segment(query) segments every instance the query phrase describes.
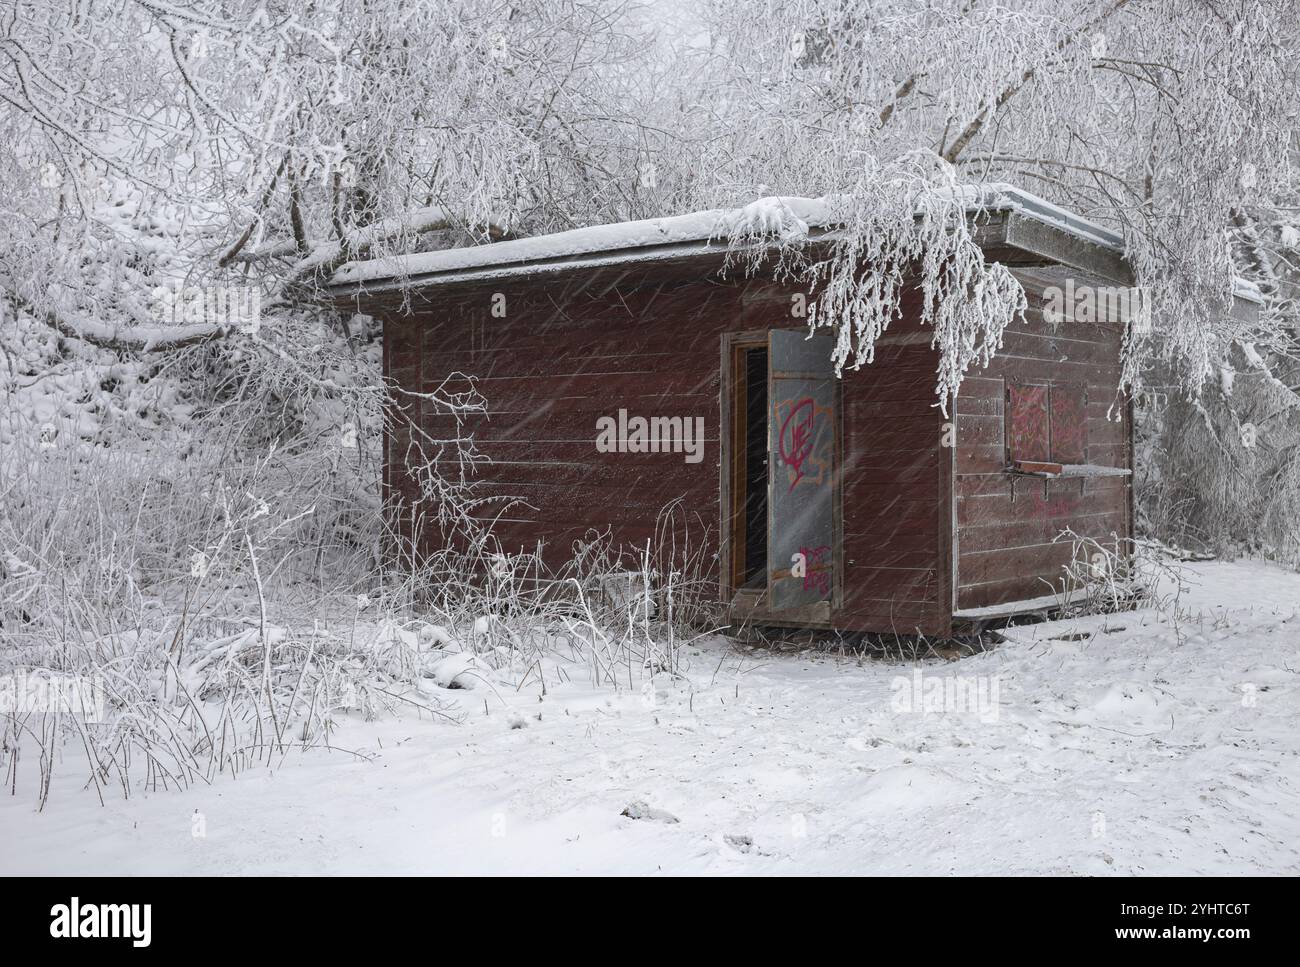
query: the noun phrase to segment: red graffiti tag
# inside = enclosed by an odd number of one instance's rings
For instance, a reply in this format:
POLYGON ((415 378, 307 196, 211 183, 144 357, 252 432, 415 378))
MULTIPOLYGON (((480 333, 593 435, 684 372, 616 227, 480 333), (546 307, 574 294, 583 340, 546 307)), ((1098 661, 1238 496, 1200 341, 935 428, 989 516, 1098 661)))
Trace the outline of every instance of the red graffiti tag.
POLYGON ((779 439, 780 456, 783 462, 794 470, 794 476, 789 488, 791 492, 804 476, 803 466, 813 451, 815 443, 815 427, 816 409, 814 400, 810 397, 806 397, 793 405, 782 424, 779 439))
POLYGON ((800 552, 805 561, 805 574, 803 580, 803 591, 816 590, 822 597, 829 595, 831 588, 830 553, 831 549, 829 545, 822 545, 815 548, 801 547, 800 552), (814 566, 824 566, 822 570, 813 570, 814 566))

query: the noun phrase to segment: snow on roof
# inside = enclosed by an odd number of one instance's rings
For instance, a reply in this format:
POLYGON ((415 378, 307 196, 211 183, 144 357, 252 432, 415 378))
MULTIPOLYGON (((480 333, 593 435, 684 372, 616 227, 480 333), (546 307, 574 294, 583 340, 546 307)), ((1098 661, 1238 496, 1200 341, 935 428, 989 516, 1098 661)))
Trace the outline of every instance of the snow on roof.
MULTIPOLYGON (((714 209, 676 216, 593 226, 558 233, 468 247, 350 262, 335 271, 330 285, 344 287, 391 280, 454 276, 458 281, 527 273, 552 262, 590 256, 583 264, 604 265, 654 258, 668 248, 691 246, 703 251, 724 249, 735 229, 779 235, 783 240, 807 236, 810 231, 834 229, 834 198, 771 196, 737 209, 714 209)), ((1122 254, 1124 250, 1123 236, 1008 183, 958 186, 955 190, 969 212, 1012 212, 1048 224, 1081 239, 1122 254)), ((1263 301, 1255 284, 1237 278, 1234 295, 1256 303, 1263 301)))
POLYGON ((552 234, 467 247, 347 263, 336 272, 331 283, 336 286, 397 277, 412 277, 490 267, 519 267, 560 258, 585 255, 608 255, 616 252, 637 255, 643 250, 684 243, 722 240, 743 215, 771 228, 800 224, 804 232, 828 225, 831 208, 825 199, 771 197, 760 200, 742 209, 714 209, 676 216, 594 226, 552 234))

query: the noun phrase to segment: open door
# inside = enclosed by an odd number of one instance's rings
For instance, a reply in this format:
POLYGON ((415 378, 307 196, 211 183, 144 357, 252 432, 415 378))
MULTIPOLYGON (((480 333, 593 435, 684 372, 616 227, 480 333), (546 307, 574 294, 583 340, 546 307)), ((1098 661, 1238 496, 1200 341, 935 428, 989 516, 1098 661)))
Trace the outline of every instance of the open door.
POLYGON ((819 333, 809 338, 807 331, 770 331, 768 353, 770 371, 768 399, 769 454, 767 560, 768 610, 775 612, 821 605, 828 615, 834 587, 834 509, 837 484, 836 451, 835 378, 832 361, 833 336, 819 333))

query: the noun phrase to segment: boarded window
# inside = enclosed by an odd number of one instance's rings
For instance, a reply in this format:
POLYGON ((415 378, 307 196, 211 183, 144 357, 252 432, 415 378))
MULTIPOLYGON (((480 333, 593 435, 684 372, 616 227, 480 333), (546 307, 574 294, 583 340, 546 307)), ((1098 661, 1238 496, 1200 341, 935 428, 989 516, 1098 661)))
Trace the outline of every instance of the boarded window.
POLYGON ((1053 384, 1050 390, 1050 432, 1052 460, 1062 464, 1086 464, 1087 430, 1087 420, 1085 387, 1080 384, 1053 384))
POLYGON ((1023 384, 1008 384, 1006 404, 1006 436, 1008 461, 1047 461, 1049 457, 1049 426, 1048 389, 1047 385, 1023 384))
POLYGON ((1006 438, 1008 462, 1051 462, 1063 464, 1080 464, 1086 462, 1087 434, 1086 393, 1083 384, 1016 384, 1008 383, 1006 397, 1006 438))

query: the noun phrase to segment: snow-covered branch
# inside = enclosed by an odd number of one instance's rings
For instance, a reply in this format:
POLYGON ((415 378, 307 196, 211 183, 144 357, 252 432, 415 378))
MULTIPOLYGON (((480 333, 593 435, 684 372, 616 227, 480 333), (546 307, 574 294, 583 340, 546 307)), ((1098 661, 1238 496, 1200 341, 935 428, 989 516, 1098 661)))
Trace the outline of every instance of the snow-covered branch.
POLYGON ((182 349, 229 335, 234 330, 220 325, 204 323, 171 326, 151 325, 122 325, 117 322, 103 322, 36 305, 17 293, 9 292, 3 296, 15 309, 28 313, 64 335, 104 349, 142 351, 182 349))

